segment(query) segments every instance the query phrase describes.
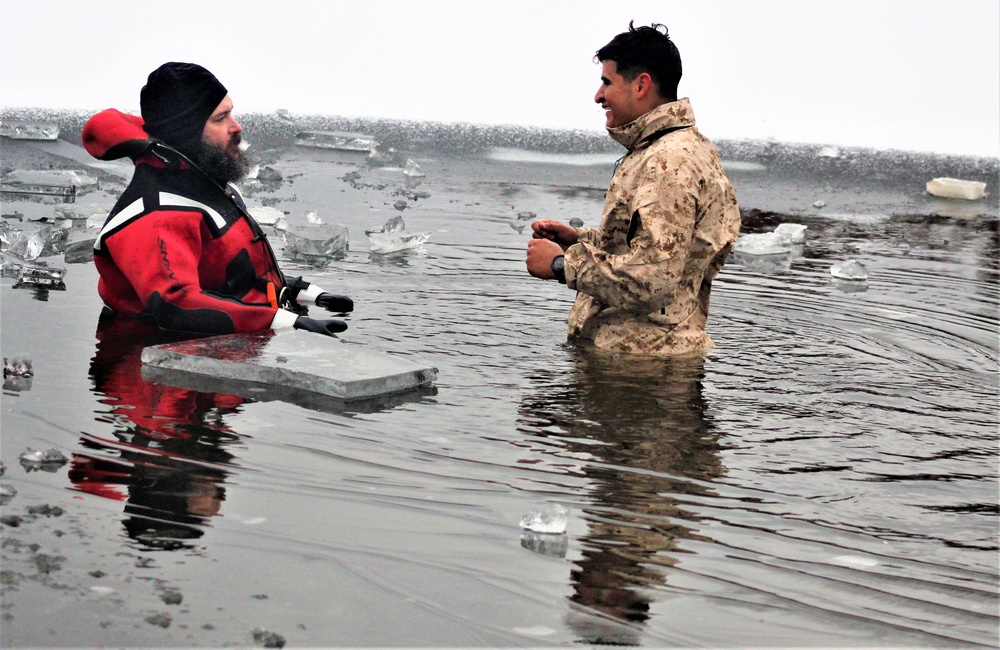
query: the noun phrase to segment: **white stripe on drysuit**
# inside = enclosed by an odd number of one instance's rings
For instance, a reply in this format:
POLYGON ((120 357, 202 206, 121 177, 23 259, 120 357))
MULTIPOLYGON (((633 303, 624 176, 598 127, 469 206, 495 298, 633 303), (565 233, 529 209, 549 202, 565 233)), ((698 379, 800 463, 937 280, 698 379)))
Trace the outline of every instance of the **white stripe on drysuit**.
MULTIPOLYGON (((204 212, 210 216, 218 228, 223 228, 226 222, 220 213, 207 205, 179 195, 165 192, 160 192, 159 197, 160 210, 167 206, 191 207, 204 212)), ((143 199, 137 199, 121 211, 111 220, 104 225, 94 245, 94 251, 99 250, 105 234, 116 229, 140 214, 144 211, 143 199)))

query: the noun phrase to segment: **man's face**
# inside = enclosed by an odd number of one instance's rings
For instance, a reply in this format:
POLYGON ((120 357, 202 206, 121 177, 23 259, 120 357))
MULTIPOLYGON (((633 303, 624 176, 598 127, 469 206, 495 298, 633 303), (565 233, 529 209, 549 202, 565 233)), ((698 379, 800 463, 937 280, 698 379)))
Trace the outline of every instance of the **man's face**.
POLYGON ((230 156, 236 158, 240 154, 239 147, 241 139, 242 126, 238 123, 232 113, 233 105, 231 98, 227 95, 213 112, 207 121, 203 133, 203 140, 222 149, 230 156))
POLYGON ((595 102, 601 105, 606 111, 606 127, 611 128, 623 126, 635 120, 647 111, 640 109, 636 95, 638 79, 628 82, 617 72, 617 62, 610 60, 606 60, 602 64, 601 84, 595 96, 595 102))

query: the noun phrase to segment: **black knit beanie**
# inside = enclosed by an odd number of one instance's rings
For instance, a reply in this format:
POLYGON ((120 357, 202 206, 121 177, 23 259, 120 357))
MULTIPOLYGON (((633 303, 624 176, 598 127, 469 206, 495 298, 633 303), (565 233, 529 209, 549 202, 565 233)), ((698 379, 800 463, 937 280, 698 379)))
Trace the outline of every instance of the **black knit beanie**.
POLYGON ((150 74, 140 94, 140 106, 146 132, 152 137, 159 139, 193 158, 199 151, 205 125, 208 119, 229 92, 211 72, 199 65, 191 63, 168 62, 164 64, 150 74))

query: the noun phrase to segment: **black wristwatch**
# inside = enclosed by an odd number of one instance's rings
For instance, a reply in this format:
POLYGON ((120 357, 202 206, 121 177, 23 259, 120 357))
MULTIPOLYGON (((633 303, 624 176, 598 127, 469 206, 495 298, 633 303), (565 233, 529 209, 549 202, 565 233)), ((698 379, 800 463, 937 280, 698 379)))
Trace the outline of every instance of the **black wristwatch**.
POLYGON ((565 262, 563 254, 552 259, 551 268, 556 280, 562 284, 566 284, 566 280, 564 266, 565 262))

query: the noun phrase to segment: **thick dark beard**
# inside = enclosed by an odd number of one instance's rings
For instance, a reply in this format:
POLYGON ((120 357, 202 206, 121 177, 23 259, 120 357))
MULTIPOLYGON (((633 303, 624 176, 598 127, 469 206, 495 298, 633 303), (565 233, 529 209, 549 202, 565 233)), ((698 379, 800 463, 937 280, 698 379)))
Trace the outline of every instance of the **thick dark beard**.
POLYGON ((252 158, 244 151, 240 150, 236 157, 231 156, 225 149, 205 141, 202 141, 200 150, 195 160, 196 164, 215 181, 222 185, 229 183, 235 183, 243 179, 248 175, 253 163, 252 158))

